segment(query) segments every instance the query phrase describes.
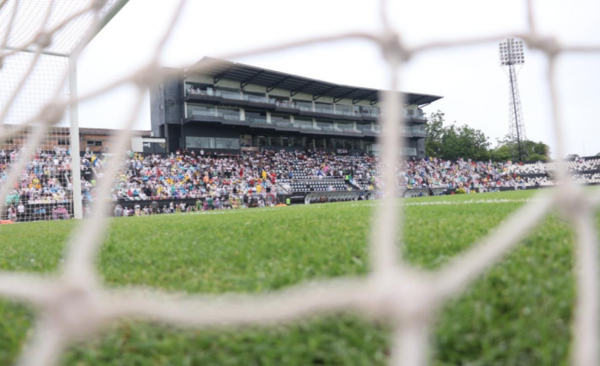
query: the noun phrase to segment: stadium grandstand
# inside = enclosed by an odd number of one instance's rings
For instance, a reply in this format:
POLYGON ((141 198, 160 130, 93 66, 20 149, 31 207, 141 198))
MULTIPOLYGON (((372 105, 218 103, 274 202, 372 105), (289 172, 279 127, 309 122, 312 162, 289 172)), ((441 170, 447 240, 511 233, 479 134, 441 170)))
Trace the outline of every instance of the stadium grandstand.
MULTIPOLYGON (((199 73, 186 70, 169 69, 169 78, 151 92, 151 120, 153 136, 165 138, 170 153, 180 148, 239 154, 240 150, 279 149, 294 150, 315 149, 348 153, 377 153, 380 148, 376 140, 382 130, 377 122, 381 112, 380 100, 381 90, 342 85, 228 61, 205 57, 196 66, 210 65, 205 72, 199 73)), ((421 108, 441 98, 433 95, 406 93, 404 111, 406 123, 402 130, 405 141, 404 156, 421 159, 425 157, 426 118, 421 108)))

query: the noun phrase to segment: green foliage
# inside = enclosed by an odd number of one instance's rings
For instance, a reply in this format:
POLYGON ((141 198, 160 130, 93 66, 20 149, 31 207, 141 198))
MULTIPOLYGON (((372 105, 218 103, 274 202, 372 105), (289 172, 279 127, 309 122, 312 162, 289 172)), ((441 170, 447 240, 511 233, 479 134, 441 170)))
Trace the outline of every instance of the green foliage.
POLYGON ((489 158, 489 154, 488 149, 490 145, 488 139, 482 131, 474 129, 468 126, 457 126, 454 124, 444 127, 445 117, 444 112, 438 111, 432 113, 426 126, 426 130, 428 134, 425 143, 426 155, 430 157, 438 157, 444 159, 470 158, 476 160, 485 160, 489 158))
MULTIPOLYGON (((508 134, 502 139, 497 139, 497 147, 491 150, 491 159, 495 161, 503 161, 512 160, 514 161, 518 159, 518 143, 513 140, 508 134)), ((523 161, 549 161, 550 147, 542 142, 535 142, 528 140, 520 142, 523 149, 523 161)))
POLYGON ((437 112, 432 113, 425 127, 427 134, 427 136, 425 140, 426 156, 431 157, 440 157, 441 153, 442 139, 444 131, 444 113, 438 110, 437 112))
MULTIPOLYGON (((497 146, 492 148, 487 136, 481 130, 477 130, 465 125, 461 126, 454 124, 445 126, 445 113, 438 111, 431 114, 426 127, 428 135, 425 141, 426 156, 454 160, 459 158, 470 159, 481 161, 490 159, 494 161, 505 161, 517 159, 517 144, 508 135, 503 139, 497 141, 497 146)), ((527 140, 522 142, 522 146, 524 151, 523 161, 547 161, 550 154, 549 146, 541 142, 535 142, 527 140)))
POLYGON ((581 157, 577 154, 569 154, 568 156, 567 154, 567 159, 573 159, 581 157))
MULTIPOLYGON (((138 285, 188 293, 257 293, 284 288, 302 282, 345 275, 364 276, 369 269, 368 243, 373 202, 361 202, 232 211, 212 213, 114 219, 97 262, 104 282, 111 287, 138 285)), ((434 365, 547 365, 566 364, 570 345, 570 324, 574 302, 572 233, 556 216, 550 216, 524 239, 510 254, 484 274, 465 292, 443 307, 433 333, 434 365)), ((66 355, 63 365, 384 365, 389 354, 389 327, 370 322, 354 314, 319 316, 289 325, 261 328, 183 330, 144 322, 127 321, 112 325, 100 336, 73 346, 66 355)), ((446 201, 454 204, 405 207, 402 256, 405 261, 424 269, 438 268, 485 236, 522 204, 521 200, 532 196, 530 191, 476 195, 412 198, 410 202, 446 201), (478 199, 486 201, 498 199, 499 203, 473 204, 478 199)), ((76 223, 71 221, 7 225, 0 230, 0 271, 55 273, 60 269, 64 245, 76 223)), ((25 306, 0 300, 0 365, 13 365, 35 321, 35 313, 25 306)))
POLYGON ((446 129, 443 135, 441 153, 443 159, 450 159, 454 160, 460 158, 478 160, 478 161, 490 159, 488 149, 490 145, 487 138, 483 132, 479 130, 476 130, 465 125, 458 127, 454 125, 450 125, 446 129))

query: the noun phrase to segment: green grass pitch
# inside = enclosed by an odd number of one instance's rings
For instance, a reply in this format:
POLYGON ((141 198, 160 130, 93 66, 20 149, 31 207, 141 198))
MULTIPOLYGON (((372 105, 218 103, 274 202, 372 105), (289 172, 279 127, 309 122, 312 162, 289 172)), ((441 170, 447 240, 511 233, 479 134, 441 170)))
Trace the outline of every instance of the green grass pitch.
MULTIPOLYGON (((115 219, 100 255, 98 266, 107 285, 117 287, 140 285, 190 293, 261 292, 280 289, 300 282, 345 275, 360 275, 369 272, 367 245, 373 202, 361 202, 247 210, 212 214, 193 214, 115 219)), ((567 363, 570 347, 570 326, 574 300, 573 255, 573 232, 556 214, 552 214, 501 262, 492 268, 464 293, 446 305, 441 313, 434 334, 434 365, 554 365, 567 363)), ((124 322, 109 326, 102 335, 69 348, 63 362, 68 365, 383 365, 389 353, 389 329, 383 324, 375 324, 351 314, 315 318, 289 325, 263 328, 183 330, 139 322, 124 322)), ((406 199, 405 203, 451 201, 456 204, 406 206, 403 257, 414 265, 429 269, 437 268, 481 238, 524 203, 531 192, 509 192, 460 196, 406 199), (500 203, 464 203, 470 200, 496 200, 507 199, 500 203)), ((65 243, 75 222, 43 222, 18 225, 5 225, 0 230, 0 270, 52 273, 60 270, 65 243)), ((0 304, 0 366, 14 363, 31 330, 36 313, 22 305, 1 299, 0 304)))

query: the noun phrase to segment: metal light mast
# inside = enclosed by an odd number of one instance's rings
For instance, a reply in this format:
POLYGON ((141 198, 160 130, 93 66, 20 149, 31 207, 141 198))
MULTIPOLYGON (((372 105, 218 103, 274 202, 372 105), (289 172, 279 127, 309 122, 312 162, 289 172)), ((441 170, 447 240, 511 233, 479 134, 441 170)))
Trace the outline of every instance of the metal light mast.
POLYGON ((517 73, 515 69, 515 65, 520 65, 524 64, 523 42, 509 38, 506 42, 501 42, 499 46, 499 53, 501 66, 508 68, 509 82, 509 117, 510 125, 509 134, 517 146, 519 160, 523 161, 523 146, 522 142, 526 140, 523 118, 517 80, 517 73))

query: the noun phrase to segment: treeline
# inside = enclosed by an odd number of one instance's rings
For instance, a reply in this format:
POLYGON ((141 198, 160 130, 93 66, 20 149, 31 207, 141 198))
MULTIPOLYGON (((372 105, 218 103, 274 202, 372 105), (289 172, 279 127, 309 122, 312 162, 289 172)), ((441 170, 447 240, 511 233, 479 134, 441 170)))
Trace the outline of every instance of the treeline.
MULTIPOLYGON (((431 114, 426 126, 427 136, 425 144, 427 157, 436 157, 448 160, 454 160, 460 158, 482 161, 487 160, 497 161, 518 160, 518 152, 517 143, 508 136, 503 139, 498 139, 494 148, 488 137, 481 131, 465 125, 459 127, 455 124, 445 125, 445 116, 443 112, 438 111, 431 114)), ((547 161, 550 154, 549 146, 541 142, 535 142, 527 140, 522 142, 523 152, 523 161, 547 161)))

